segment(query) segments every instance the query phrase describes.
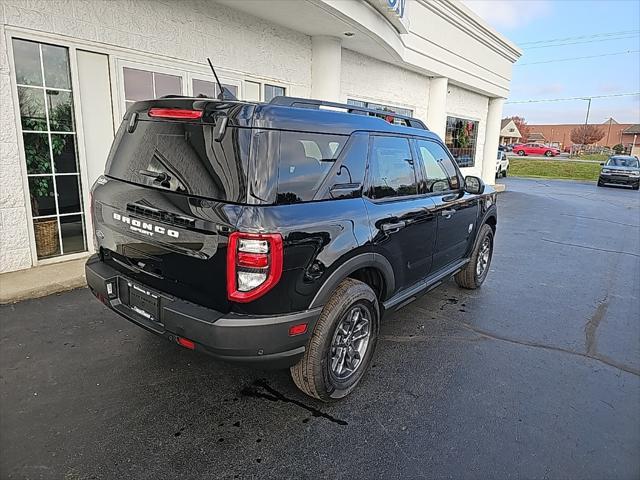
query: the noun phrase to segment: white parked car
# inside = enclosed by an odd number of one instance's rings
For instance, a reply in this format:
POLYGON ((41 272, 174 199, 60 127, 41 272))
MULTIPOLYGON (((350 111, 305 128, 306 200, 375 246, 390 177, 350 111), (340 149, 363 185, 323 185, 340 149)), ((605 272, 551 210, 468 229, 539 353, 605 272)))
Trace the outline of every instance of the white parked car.
POLYGON ((505 177, 507 176, 509 167, 509 160, 504 151, 499 150, 497 154, 496 173, 496 178, 501 177, 499 176, 505 177))

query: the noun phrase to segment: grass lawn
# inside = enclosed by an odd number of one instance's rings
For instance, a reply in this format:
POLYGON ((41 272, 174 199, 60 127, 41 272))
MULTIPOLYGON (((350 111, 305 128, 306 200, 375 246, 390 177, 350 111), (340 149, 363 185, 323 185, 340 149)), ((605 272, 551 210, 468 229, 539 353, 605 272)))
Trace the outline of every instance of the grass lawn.
POLYGON ((597 163, 588 163, 574 162, 562 160, 532 160, 519 158, 510 160, 509 174, 513 176, 549 178, 584 180, 597 180, 601 166, 597 163))

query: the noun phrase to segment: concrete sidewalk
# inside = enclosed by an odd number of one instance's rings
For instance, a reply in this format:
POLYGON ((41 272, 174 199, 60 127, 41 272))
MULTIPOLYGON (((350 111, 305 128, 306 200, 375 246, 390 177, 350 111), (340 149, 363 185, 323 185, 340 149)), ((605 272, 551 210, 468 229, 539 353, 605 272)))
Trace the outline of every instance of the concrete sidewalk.
POLYGON ((0 274, 0 304, 12 303, 27 299, 40 297, 85 286, 86 282, 84 270, 85 258, 41 266, 15 272, 0 274))

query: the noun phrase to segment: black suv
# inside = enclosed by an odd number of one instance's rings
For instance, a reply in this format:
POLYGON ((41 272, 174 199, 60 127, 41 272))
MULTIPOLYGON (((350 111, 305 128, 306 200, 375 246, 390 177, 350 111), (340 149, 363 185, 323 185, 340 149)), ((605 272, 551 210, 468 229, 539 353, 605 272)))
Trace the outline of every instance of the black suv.
POLYGON ((130 321, 177 344, 226 360, 250 362, 260 366, 290 367, 294 382, 304 393, 323 400, 341 399, 355 388, 370 364, 383 313, 396 310, 454 275, 460 287, 479 288, 488 274, 497 219, 495 192, 476 177, 463 177, 441 139, 416 119, 354 106, 279 96, 268 104, 181 97, 139 102, 129 108, 112 146, 105 172, 92 189, 91 209, 98 251, 86 264, 87 285, 100 301, 130 321))

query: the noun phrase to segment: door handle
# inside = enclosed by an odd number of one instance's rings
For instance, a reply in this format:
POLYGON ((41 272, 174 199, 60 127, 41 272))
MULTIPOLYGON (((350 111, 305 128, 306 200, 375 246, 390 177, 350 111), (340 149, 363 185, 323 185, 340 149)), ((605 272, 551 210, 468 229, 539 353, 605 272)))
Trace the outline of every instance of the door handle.
POLYGON ((385 233, 393 233, 398 231, 406 226, 406 222, 404 221, 398 221, 400 222, 389 223, 385 223, 381 225, 381 230, 385 233))
POLYGON ((456 213, 456 210, 454 209, 446 209, 441 211, 441 215, 446 218, 448 219, 451 218, 452 215, 456 213))

